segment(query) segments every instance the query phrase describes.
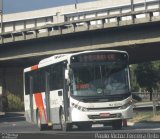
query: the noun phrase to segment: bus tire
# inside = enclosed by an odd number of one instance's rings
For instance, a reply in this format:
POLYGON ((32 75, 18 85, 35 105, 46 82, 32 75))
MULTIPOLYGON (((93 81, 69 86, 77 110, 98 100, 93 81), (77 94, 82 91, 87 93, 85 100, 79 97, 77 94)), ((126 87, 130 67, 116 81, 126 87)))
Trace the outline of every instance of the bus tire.
POLYGON ((122 120, 116 120, 112 122, 112 127, 114 130, 118 130, 122 129, 122 120))
POLYGON ((41 132, 42 131, 46 129, 46 126, 43 124, 41 124, 41 121, 39 112, 37 110, 37 117, 36 115, 37 125, 41 132))
POLYGON ((66 124, 64 112, 61 108, 60 112, 60 116, 59 119, 60 117, 60 122, 61 130, 64 131, 69 131, 71 128, 71 124, 67 123, 66 124))

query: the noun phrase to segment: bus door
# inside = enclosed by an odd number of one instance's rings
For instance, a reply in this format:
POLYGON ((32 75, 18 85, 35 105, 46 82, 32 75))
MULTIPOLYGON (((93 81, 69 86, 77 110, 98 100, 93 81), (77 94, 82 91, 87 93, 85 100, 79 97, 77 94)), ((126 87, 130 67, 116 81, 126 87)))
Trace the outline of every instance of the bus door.
POLYGON ((68 91, 67 79, 65 79, 69 77, 66 77, 66 68, 64 65, 63 72, 63 98, 64 102, 63 100, 64 106, 64 111, 65 117, 65 121, 68 121, 69 113, 69 104, 68 91))
POLYGON ((51 122, 50 115, 50 88, 49 79, 50 73, 46 72, 45 73, 45 94, 46 106, 46 110, 48 122, 51 122))
POLYGON ((33 77, 31 76, 29 77, 30 83, 29 81, 30 85, 29 83, 30 91, 30 99, 29 97, 30 101, 30 113, 32 123, 33 121, 33 77))

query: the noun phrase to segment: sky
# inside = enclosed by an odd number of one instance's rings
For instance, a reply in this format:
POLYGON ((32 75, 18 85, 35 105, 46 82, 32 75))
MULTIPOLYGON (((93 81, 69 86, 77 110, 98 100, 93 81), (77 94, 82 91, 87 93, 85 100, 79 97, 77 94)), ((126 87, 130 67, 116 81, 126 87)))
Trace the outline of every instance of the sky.
MULTIPOLYGON (((3 12, 4 14, 13 13, 19 12, 28 11, 39 9, 49 8, 52 7, 60 6, 64 5, 77 3, 76 2, 76 0, 3 0, 3 12)), ((77 0, 78 3, 90 1, 96 1, 94 0, 77 0)))

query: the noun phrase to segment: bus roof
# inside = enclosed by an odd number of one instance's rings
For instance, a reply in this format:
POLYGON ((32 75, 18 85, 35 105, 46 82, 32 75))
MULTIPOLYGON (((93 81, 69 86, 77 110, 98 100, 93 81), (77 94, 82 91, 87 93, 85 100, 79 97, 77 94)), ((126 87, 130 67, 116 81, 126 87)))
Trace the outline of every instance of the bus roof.
POLYGON ((128 54, 127 53, 126 51, 114 50, 94 50, 90 51, 85 51, 73 53, 61 54, 55 55, 44 59, 39 62, 38 65, 35 65, 24 69, 24 72, 28 72, 39 68, 47 66, 51 64, 57 63, 65 60, 69 60, 71 56, 80 54, 87 53, 92 52, 90 53, 95 52, 113 52, 124 53, 128 54))

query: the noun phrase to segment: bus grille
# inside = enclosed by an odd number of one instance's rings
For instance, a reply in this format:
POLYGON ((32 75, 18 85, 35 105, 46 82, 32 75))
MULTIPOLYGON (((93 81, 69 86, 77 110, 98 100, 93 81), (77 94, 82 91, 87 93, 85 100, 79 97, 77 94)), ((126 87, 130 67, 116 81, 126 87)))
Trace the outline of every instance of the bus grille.
POLYGON ((117 118, 121 117, 121 114, 119 113, 117 114, 110 114, 110 115, 106 117, 102 117, 99 115, 88 115, 88 118, 91 119, 100 119, 113 118, 117 118))

